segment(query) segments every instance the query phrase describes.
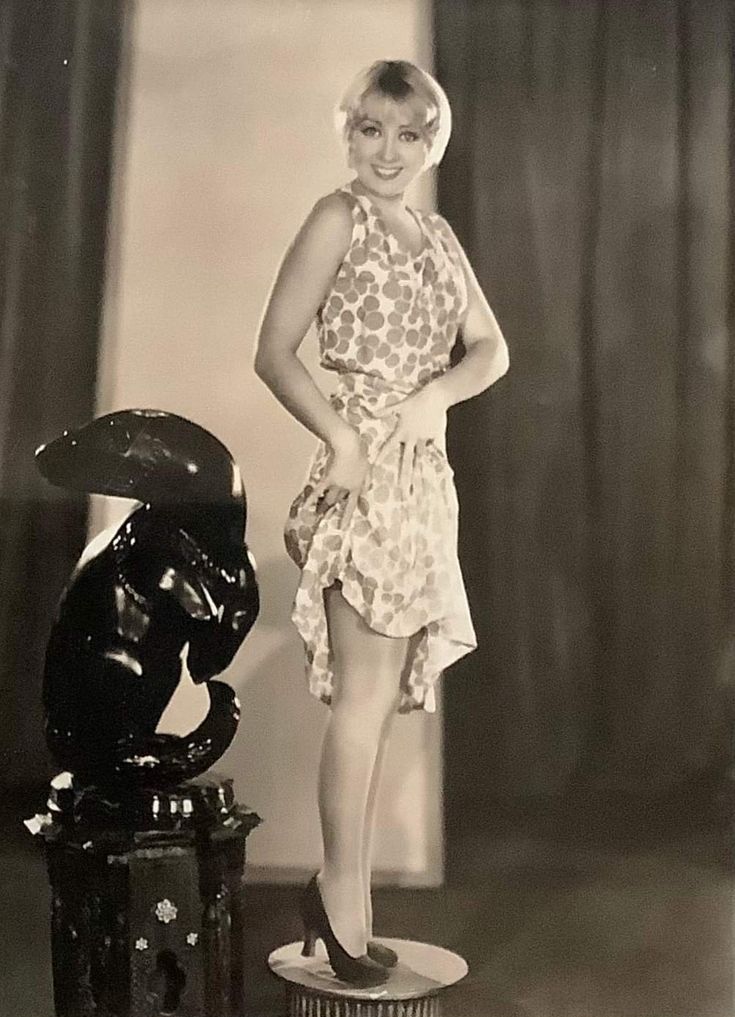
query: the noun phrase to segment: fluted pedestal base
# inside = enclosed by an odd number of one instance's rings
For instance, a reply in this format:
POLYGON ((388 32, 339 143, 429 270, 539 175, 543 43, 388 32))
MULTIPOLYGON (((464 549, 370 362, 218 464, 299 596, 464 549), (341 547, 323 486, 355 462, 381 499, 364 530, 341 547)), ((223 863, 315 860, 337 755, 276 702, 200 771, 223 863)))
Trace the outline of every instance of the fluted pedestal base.
POLYGON ((274 951, 268 958, 269 965, 274 974, 285 982, 288 1017, 440 1017, 441 992, 467 975, 468 965, 462 957, 438 946, 407 940, 386 938, 379 941, 398 952, 399 961, 383 985, 367 989, 356 988, 337 979, 331 969, 323 943, 319 941, 314 957, 302 957, 302 941, 290 943, 274 951))

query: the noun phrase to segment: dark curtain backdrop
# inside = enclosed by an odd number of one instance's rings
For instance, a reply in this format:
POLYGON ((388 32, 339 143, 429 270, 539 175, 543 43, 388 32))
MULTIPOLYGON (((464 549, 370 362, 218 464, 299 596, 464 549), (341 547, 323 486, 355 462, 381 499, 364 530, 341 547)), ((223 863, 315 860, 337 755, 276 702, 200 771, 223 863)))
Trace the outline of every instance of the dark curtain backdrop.
POLYGON ((1 168, 0 229, 0 785, 30 784, 46 777, 49 765, 43 742, 40 696, 43 654, 57 599, 85 540, 86 508, 83 500, 49 488, 35 473, 33 449, 71 424, 93 416, 101 304, 114 103, 123 38, 123 0, 0 0, 0 164, 1 168))
POLYGON ((726 771, 730 757, 733 677, 733 277, 731 221, 732 41, 731 0, 492 0, 436 0, 434 8, 438 72, 456 115, 453 138, 439 174, 439 206, 461 237, 510 345, 511 372, 484 395, 450 411, 450 443, 461 503, 461 554, 481 647, 452 670, 445 685, 448 783, 453 804, 461 810, 496 796, 543 794, 581 787, 623 792, 663 792, 726 771))

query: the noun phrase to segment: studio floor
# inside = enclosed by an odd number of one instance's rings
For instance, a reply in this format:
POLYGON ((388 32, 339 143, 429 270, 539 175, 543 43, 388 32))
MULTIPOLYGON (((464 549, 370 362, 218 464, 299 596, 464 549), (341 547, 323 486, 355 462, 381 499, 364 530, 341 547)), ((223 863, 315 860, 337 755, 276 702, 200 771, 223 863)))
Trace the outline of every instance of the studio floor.
MULTIPOLYGON (((530 803, 493 809, 479 828, 452 831, 449 838, 447 882, 441 889, 379 889, 374 892, 377 933, 430 941, 461 953, 470 964, 470 975, 446 994, 442 1007, 443 1017, 735 1017, 733 990, 733 873, 730 823, 695 806, 685 795, 665 802, 591 801, 530 803)), ((12 810, 3 817, 0 882, 3 935, 0 939, 0 1017, 52 1017, 47 883, 40 846, 22 831, 12 810)), ((295 909, 296 886, 248 885, 246 960, 247 1017, 280 1017, 284 1012, 282 990, 265 965, 269 950, 300 935, 295 909)))

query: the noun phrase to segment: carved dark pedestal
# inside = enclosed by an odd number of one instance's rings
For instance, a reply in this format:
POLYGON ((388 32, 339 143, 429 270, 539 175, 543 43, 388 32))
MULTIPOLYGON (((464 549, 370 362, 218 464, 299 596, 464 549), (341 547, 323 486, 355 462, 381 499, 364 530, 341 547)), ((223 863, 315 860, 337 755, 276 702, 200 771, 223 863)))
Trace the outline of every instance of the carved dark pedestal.
POLYGON ((52 946, 54 997, 57 1017, 243 1017, 243 877, 246 836, 260 821, 258 816, 235 803, 231 780, 209 775, 170 789, 136 789, 114 797, 96 787, 76 787, 55 791, 49 803, 53 822, 42 828, 52 892, 52 946))

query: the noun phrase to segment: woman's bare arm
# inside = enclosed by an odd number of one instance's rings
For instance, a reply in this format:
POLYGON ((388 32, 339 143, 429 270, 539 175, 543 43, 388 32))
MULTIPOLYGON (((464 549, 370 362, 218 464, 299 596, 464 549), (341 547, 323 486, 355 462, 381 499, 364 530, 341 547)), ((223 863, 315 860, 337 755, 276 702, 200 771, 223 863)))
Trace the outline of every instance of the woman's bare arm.
POLYGON ((318 308, 331 286, 350 244, 352 221, 348 205, 339 195, 329 194, 317 203, 284 256, 269 297, 259 330, 254 366, 256 373, 291 414, 313 433, 333 447, 354 442, 357 434, 330 405, 297 355, 298 350, 318 308))
POLYGON ((446 415, 448 408, 485 390, 507 371, 509 362, 507 346, 494 315, 487 302, 467 258, 455 237, 451 234, 462 263, 467 284, 468 305, 462 325, 462 332, 466 353, 461 362, 401 402, 379 412, 380 417, 395 413, 397 420, 395 428, 380 454, 388 457, 398 445, 403 447, 399 476, 399 482, 406 495, 410 492, 411 478, 415 452, 429 441, 442 441, 446 426, 446 415))
POLYGON ((507 345, 494 314, 485 297, 469 261, 458 240, 450 231, 463 267, 468 293, 468 305, 462 327, 462 338, 466 351, 464 358, 429 386, 440 391, 448 407, 482 392, 506 373, 509 367, 509 358, 507 345))
POLYGON ((279 270, 260 326, 255 358, 255 371, 286 409, 306 427, 327 444, 329 451, 327 467, 313 495, 319 504, 327 508, 346 498, 341 524, 347 525, 355 508, 368 466, 367 456, 358 433, 336 411, 322 393, 297 355, 301 343, 319 307, 330 288, 349 247, 352 231, 352 217, 345 200, 333 193, 318 201, 286 254, 279 270))

